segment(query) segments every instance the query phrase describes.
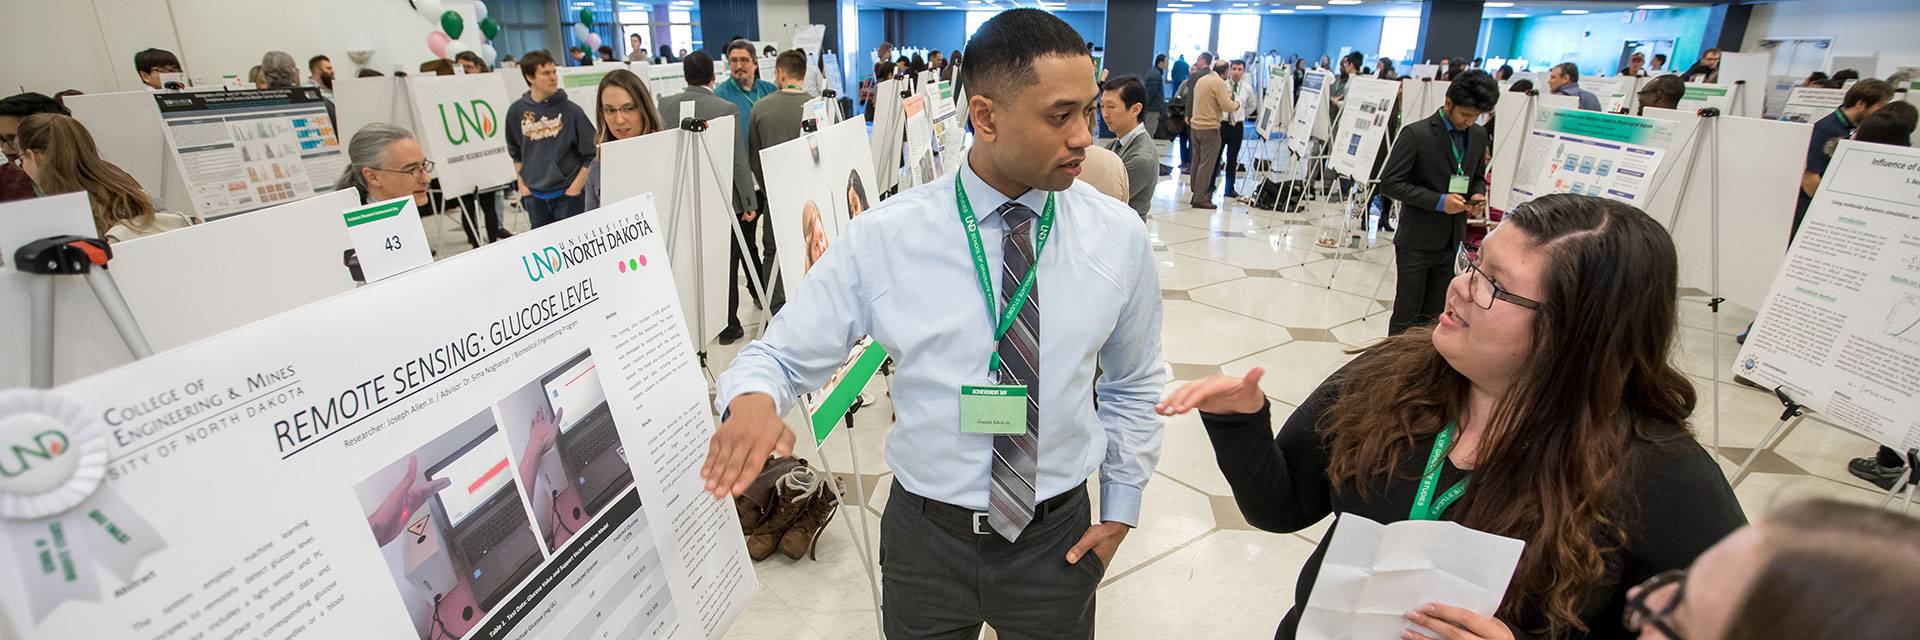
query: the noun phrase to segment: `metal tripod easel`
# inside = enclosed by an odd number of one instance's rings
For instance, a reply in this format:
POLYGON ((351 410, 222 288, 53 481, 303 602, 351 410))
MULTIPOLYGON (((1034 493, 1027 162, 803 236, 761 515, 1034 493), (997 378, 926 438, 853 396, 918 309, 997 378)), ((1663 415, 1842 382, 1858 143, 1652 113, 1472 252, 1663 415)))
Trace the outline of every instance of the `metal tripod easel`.
POLYGON ((31 333, 30 384, 36 388, 51 388, 54 377, 55 295, 56 276, 82 276, 135 359, 143 359, 153 355, 153 349, 134 318, 107 267, 113 253, 105 240, 76 236, 55 236, 25 244, 15 251, 14 264, 23 273, 46 276, 34 285, 30 293, 32 309, 31 333))

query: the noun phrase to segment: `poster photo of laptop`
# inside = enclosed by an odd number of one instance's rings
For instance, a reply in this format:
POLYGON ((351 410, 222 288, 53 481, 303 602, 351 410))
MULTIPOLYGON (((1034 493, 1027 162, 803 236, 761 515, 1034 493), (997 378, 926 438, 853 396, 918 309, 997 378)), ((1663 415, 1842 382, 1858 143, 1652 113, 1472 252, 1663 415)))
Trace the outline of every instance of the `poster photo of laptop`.
POLYGON ((424 640, 465 637, 494 608, 532 574, 545 558, 520 490, 510 443, 496 421, 494 411, 487 409, 358 484, 355 491, 372 531, 414 623, 416 636, 424 640))
POLYGON ((583 350, 557 363, 497 403, 495 409, 511 448, 522 460, 516 470, 532 511, 535 526, 550 551, 557 551, 620 496, 633 490, 633 477, 626 448, 619 438, 599 370, 592 352, 583 350))

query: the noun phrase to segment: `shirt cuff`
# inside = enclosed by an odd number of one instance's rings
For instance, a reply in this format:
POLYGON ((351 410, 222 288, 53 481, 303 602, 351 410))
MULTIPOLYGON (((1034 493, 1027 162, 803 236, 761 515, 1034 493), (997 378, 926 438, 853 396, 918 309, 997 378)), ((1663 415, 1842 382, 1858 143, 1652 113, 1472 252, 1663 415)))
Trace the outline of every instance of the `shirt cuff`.
POLYGON ((1445 212, 1446 195, 1444 193, 1436 202, 1435 211, 1445 212))
POLYGON ((753 393, 764 393, 772 399, 775 405, 776 414, 784 416, 788 410, 793 398, 784 396, 774 385, 750 381, 744 381, 729 389, 721 389, 716 393, 715 402, 716 412, 722 422, 727 419, 731 402, 738 397, 753 393))
POLYGON ((1122 523, 1137 529, 1144 489, 1135 486, 1113 483, 1101 483, 1100 518, 1102 522, 1112 521, 1122 523))

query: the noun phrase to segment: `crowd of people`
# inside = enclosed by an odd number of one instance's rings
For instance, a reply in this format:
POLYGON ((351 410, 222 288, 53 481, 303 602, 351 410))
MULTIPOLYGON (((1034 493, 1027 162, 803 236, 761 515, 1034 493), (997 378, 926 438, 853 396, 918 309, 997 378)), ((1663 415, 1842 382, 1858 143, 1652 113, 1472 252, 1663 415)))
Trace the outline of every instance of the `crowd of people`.
MULTIPOLYGON (((1439 110, 1399 129, 1378 170, 1382 214, 1397 208, 1396 288, 1388 335, 1324 380, 1299 408, 1280 418, 1259 385, 1264 372, 1203 378, 1167 393, 1161 354, 1161 293, 1144 225, 1163 166, 1156 138, 1174 137, 1194 208, 1212 209, 1219 178, 1235 198, 1241 143, 1258 106, 1246 60, 1157 56, 1152 74, 1101 78, 1079 33, 1050 13, 1016 8, 986 21, 961 51, 896 57, 884 42, 860 101, 872 106, 872 81, 932 71, 967 87, 964 111, 974 137, 957 176, 898 193, 849 225, 803 280, 768 285, 766 304, 780 315, 717 379, 720 425, 700 474, 717 498, 739 493, 773 454, 792 454, 794 435, 780 418, 800 391, 822 385, 861 336, 884 336, 897 366, 889 460, 896 482, 881 526, 888 635, 970 637, 986 622, 1010 637, 1092 637, 1094 590, 1138 517, 1159 454, 1160 417, 1197 411, 1246 522, 1269 532, 1296 532, 1338 512, 1385 522, 1439 518, 1527 542, 1506 600, 1489 616, 1438 601, 1405 613, 1409 622, 1453 638, 1906 638, 1920 625, 1920 611, 1903 603, 1920 583, 1920 521, 1824 500, 1787 506, 1751 525, 1716 461, 1691 435, 1696 389, 1669 361, 1677 338, 1678 256, 1668 232, 1644 211, 1608 198, 1546 195, 1511 209, 1455 273, 1469 218, 1488 217, 1489 116, 1504 93, 1533 89, 1505 66, 1490 74, 1477 61, 1447 60, 1439 75, 1450 82, 1439 110), (967 421, 961 384, 1022 389, 1024 429, 995 431, 967 421), (1075 183, 1095 144, 1119 157, 1128 189, 1112 198, 1075 183), (1032 284, 1043 254, 1049 274, 1044 292, 1032 284), (1096 141, 1094 112, 1114 137, 1096 141), (977 289, 986 305, 954 304, 977 289), (1097 508, 1085 479, 1099 472, 1097 508)), ((664 130, 687 104, 697 119, 735 118, 732 199, 745 244, 732 246, 727 344, 741 339, 740 274, 769 278, 776 255, 759 152, 800 137, 808 57, 798 50, 775 52, 772 82, 759 76, 764 49, 738 38, 724 45, 725 78, 709 52, 661 49, 654 63, 681 65, 685 91, 659 96, 634 72, 614 69, 595 87, 593 118, 565 94, 552 53, 527 51, 510 67, 528 83, 503 122, 518 200, 536 228, 593 209, 602 201, 602 145, 664 130)), ((116 242, 190 225, 102 155, 91 135, 56 98, 28 92, 0 100, 0 200, 84 191, 99 235, 116 242)), ((1892 83, 1840 73, 1810 81, 1846 88, 1843 105, 1813 125, 1794 234, 1840 139, 1907 145, 1915 129, 1915 108, 1895 100, 1892 83)), ((359 127, 336 185, 372 202, 401 197, 434 207, 433 164, 412 131, 390 122, 359 127)), ((1720 53, 1711 50, 1683 74, 1670 73, 1665 55, 1633 56, 1619 74, 1641 78, 1640 108, 1677 106, 1688 82, 1714 82, 1720 53)), ((1393 60, 1341 56, 1328 98, 1337 110, 1353 77, 1398 78, 1393 60)), ((1305 563, 1277 635, 1293 637, 1328 549, 1323 543, 1305 563)), ((155 91, 178 89, 179 58, 152 48, 133 59, 141 81, 155 91)), ((275 50, 251 74, 261 88, 304 86, 294 57, 275 50)), ((1550 68, 1546 90, 1599 110, 1570 61, 1550 68)), ((1896 451, 1854 461, 1853 473, 1888 488, 1903 471, 1896 451)), ((424 62, 419 73, 494 72, 477 54, 424 62)), ((331 96, 332 61, 315 55, 304 69, 312 86, 331 96)), ((486 234, 505 238, 494 197, 462 203, 485 211, 486 234)), ((637 36, 627 57, 647 55, 637 36)))

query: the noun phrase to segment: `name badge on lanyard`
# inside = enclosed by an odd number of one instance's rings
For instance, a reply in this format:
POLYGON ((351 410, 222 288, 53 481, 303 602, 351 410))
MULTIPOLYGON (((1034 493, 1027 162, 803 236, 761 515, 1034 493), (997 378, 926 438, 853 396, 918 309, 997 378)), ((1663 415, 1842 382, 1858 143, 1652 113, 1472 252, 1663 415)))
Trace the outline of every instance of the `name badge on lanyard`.
MULTIPOLYGON (((987 265, 984 248, 978 232, 978 224, 960 178, 955 175, 957 202, 963 228, 966 232, 971 256, 990 317, 996 320, 994 336, 996 349, 989 361, 988 374, 998 376, 998 382, 1015 382, 1002 366, 996 345, 1007 334, 1030 295, 1037 277, 1039 258, 1052 229, 1055 213, 1054 195, 1049 194, 1038 222, 1034 249, 1035 263, 1018 285, 1004 310, 999 310, 993 293, 992 272, 987 265)), ((961 431, 969 434, 1018 435, 1026 433, 1029 390, 1026 384, 993 384, 989 385, 961 385, 959 392, 959 414, 961 431)))
MULTIPOLYGON (((1456 166, 1456 170, 1450 178, 1448 189, 1448 194, 1467 194, 1470 187, 1470 180, 1465 169, 1463 153, 1454 141, 1450 132, 1447 136, 1450 150, 1456 166)), ((1442 118, 1446 117, 1442 110, 1442 118)))

